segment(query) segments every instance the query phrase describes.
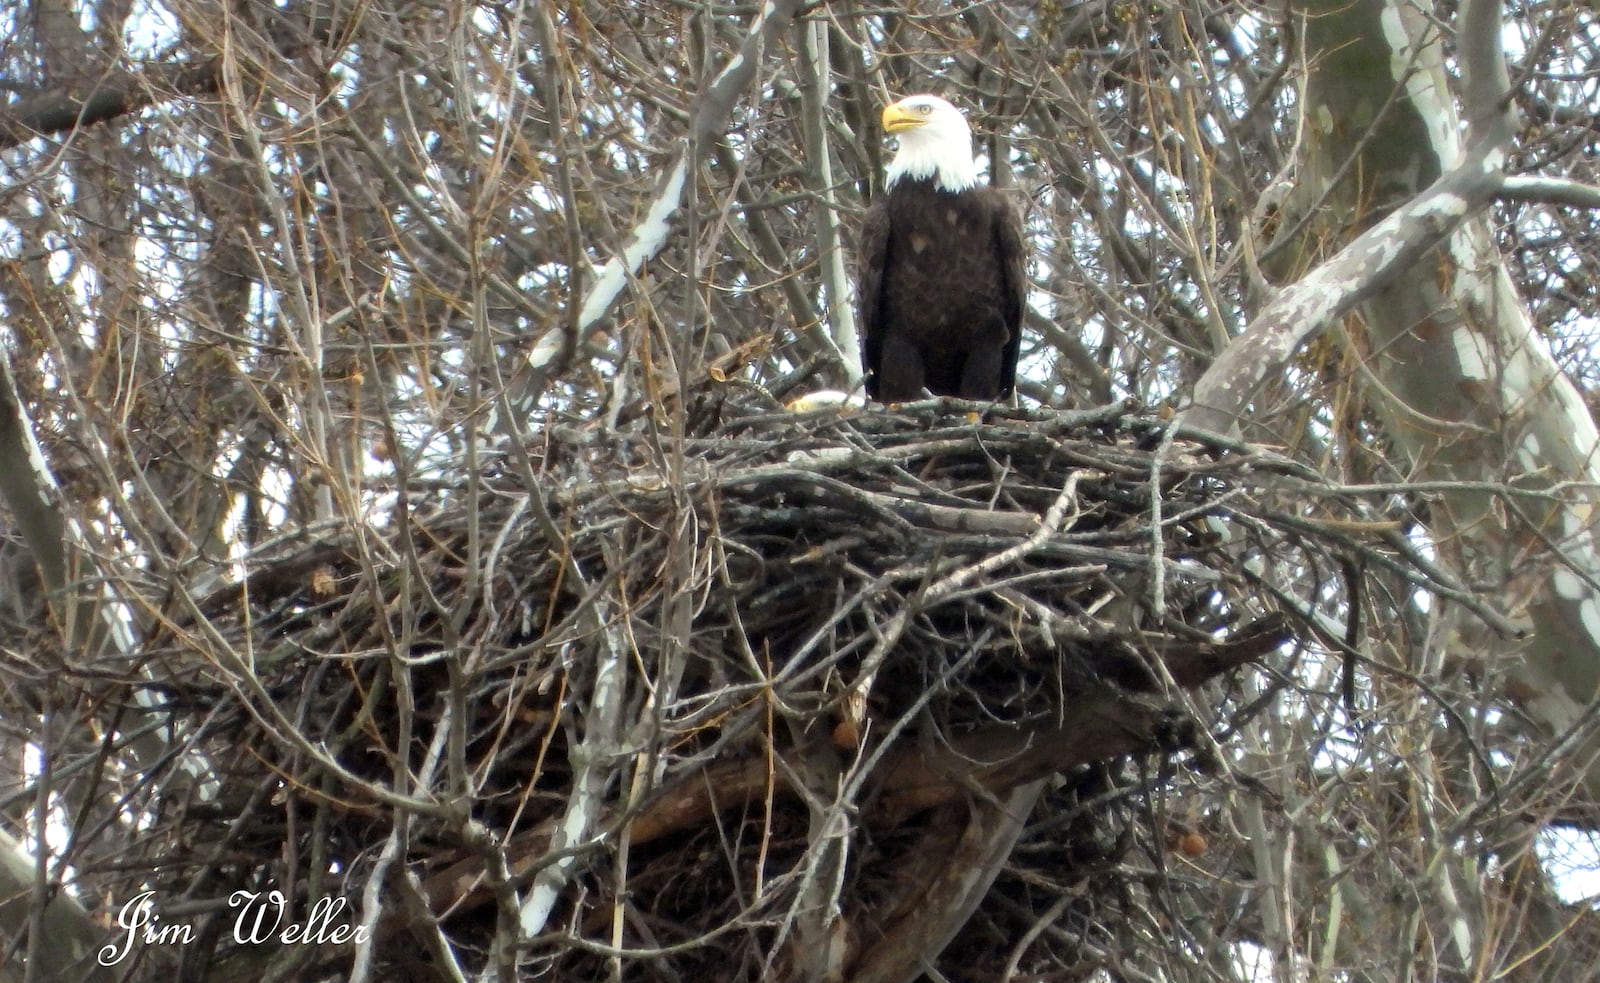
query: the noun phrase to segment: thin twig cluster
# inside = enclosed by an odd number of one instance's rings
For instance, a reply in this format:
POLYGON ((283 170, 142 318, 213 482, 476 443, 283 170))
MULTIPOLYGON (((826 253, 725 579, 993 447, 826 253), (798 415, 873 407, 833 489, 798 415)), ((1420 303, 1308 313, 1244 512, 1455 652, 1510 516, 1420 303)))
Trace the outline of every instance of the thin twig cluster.
MULTIPOLYGON (((1087 901, 1077 926, 1033 941, 1081 961, 1107 939, 1095 919, 1135 898, 1124 857, 1136 844, 1160 854, 1173 830, 1129 805, 1174 775, 1136 762, 1185 760, 1213 774, 1228 714, 1255 712, 1228 680, 1245 663, 1283 664, 1309 645, 1336 646, 1343 573, 1355 562, 1385 565, 1447 592, 1364 502, 1275 454, 1215 437, 1166 435, 1166 423, 1116 407, 1073 413, 993 409, 976 424, 942 401, 854 413, 759 411, 705 399, 677 437, 643 423, 628 440, 577 421, 552 421, 534 442, 484 452, 473 474, 392 490, 370 527, 281 542, 251 557, 242 580, 167 607, 126 687, 159 697, 190 755, 206 760, 221 786, 176 793, 182 762, 121 790, 139 818, 118 851, 77 860, 111 898, 151 889, 200 909, 238 888, 358 898, 387 844, 411 862, 413 903, 372 920, 379 939, 411 935, 447 945, 380 945, 385 960, 480 963, 542 890, 547 898, 535 940, 510 956, 565 978, 600 978, 609 959, 630 964, 629 978, 773 979, 795 971, 820 895, 849 933, 839 960, 870 979, 922 913, 916 859, 957 844, 972 802, 993 802, 1044 781, 1036 836, 960 938, 997 966, 1012 954, 983 948, 981 925, 1016 922, 1071 870, 1098 870, 1122 887, 1122 901, 1087 901)), ((337 967, 350 950, 326 948, 315 959, 337 967)))

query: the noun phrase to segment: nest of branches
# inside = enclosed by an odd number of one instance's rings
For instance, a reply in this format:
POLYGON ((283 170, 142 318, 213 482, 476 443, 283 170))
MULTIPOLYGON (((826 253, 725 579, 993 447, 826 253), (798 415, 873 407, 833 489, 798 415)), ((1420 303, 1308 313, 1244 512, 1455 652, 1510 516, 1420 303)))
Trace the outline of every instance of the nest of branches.
MULTIPOLYGON (((563 979, 708 979, 912 980, 944 945, 946 979, 1000 979, 1007 971, 1092 975, 1121 934, 1172 952, 1172 936, 1211 916, 1204 821, 1156 807, 1153 793, 1177 783, 1242 782, 1225 764, 1228 730, 1279 677, 1242 666, 1292 661, 1311 644, 1336 653, 1351 565, 1385 563, 1416 581, 1433 575, 1366 503, 1276 455, 1216 438, 1170 436, 1164 423, 1116 408, 1075 413, 992 410, 980 424, 940 401, 887 411, 758 412, 715 401, 701 406, 687 435, 643 426, 628 440, 579 423, 553 423, 534 444, 484 455, 469 481, 410 483, 361 534, 295 538, 256 553, 244 579, 176 609, 138 654, 192 761, 205 761, 212 786, 151 804, 146 823, 97 874, 109 898, 150 890, 194 905, 241 890, 280 890, 301 906, 325 894, 357 899, 379 877, 386 910, 373 924, 383 978, 439 979, 442 961, 509 965, 563 979)), ((304 977, 347 970, 353 949, 329 944, 280 953, 304 977)), ((205 960, 261 958, 218 930, 205 960)), ((148 956, 195 960, 194 946, 148 956)))

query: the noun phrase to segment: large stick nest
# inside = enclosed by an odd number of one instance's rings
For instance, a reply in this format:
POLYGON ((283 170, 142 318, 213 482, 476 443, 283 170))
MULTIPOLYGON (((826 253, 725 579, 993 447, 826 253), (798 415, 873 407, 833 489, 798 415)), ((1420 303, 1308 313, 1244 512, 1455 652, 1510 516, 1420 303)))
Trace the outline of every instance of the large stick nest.
MULTIPOLYGON (((575 422, 549 425, 534 445, 483 454, 471 479, 410 481, 369 529, 282 542, 251 557, 245 581, 177 606, 140 653, 194 759, 207 761, 220 786, 150 801, 147 825, 87 873, 117 899, 148 889, 198 910, 238 888, 351 897, 383 870, 388 911, 377 927, 382 978, 436 979, 439 931, 470 969, 506 955, 522 899, 554 892, 541 934, 517 954, 526 971, 572 980, 605 978, 618 946, 625 979, 912 979, 945 939, 947 979, 997 979, 1007 966, 1095 969, 1110 951, 1164 953, 1213 914, 1227 852, 1206 842, 1202 815, 1169 813, 1158 791, 1246 786, 1217 742, 1284 676, 1239 666, 1287 663, 1313 644, 1335 649, 1348 570, 1380 563, 1417 582, 1420 562, 1365 503, 1273 454, 1216 439, 1170 438, 1163 423, 1112 408, 1088 413, 994 412, 980 425, 936 402, 893 412, 783 414, 704 406, 688 437, 645 426, 627 440, 575 422), (435 804, 405 813, 375 787, 435 804)), ((335 976, 348 969, 351 948, 325 945, 284 955, 335 976)), ((147 958, 200 960, 193 946, 147 958)), ((222 959, 233 945, 221 930, 210 948, 222 959)))

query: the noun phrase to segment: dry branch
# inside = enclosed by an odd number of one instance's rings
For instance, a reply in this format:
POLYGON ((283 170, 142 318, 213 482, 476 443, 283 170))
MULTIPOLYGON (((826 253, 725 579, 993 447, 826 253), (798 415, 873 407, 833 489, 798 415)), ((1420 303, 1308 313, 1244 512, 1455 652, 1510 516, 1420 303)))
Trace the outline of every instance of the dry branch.
MULTIPOLYGON (((1096 781, 1136 788, 1115 761, 1191 759, 1204 768, 1208 737, 1236 707, 1227 678, 1243 665, 1282 660, 1317 636, 1302 619, 1323 616, 1346 557, 1410 568, 1364 501, 1265 451, 1201 434, 1175 441, 1152 469, 1163 424, 1113 407, 1078 414, 993 410, 976 426, 943 401, 851 416, 750 412, 711 392, 692 395, 690 437, 616 436, 582 420, 553 420, 526 450, 483 457, 476 501, 449 480, 405 489, 407 508, 357 535, 282 540, 245 562, 242 586, 211 588, 185 610, 208 619, 203 633, 179 617, 138 653, 166 682, 156 694, 220 768, 216 797, 169 811, 116 863, 84 871, 114 897, 135 892, 116 871, 159 872, 158 897, 224 896, 239 886, 283 885, 308 902, 309 870, 217 862, 217 842, 318 836, 302 850, 340 871, 324 889, 355 898, 380 848, 420 876, 411 916, 378 922, 382 939, 410 931, 421 945, 378 945, 373 973, 420 971, 387 952, 434 950, 441 932, 463 949, 512 952, 569 978, 594 978, 607 957, 665 960, 684 978, 753 978, 802 971, 789 946, 795 898, 836 897, 840 945, 825 961, 883 979, 905 978, 909 938, 951 938, 983 904, 1032 808, 1098 826, 1122 806, 1065 807, 1096 781), (397 762, 421 760, 394 722, 402 689, 412 711, 412 745, 455 748, 445 767, 413 768, 409 794, 440 805, 398 817, 390 787, 397 762), (544 936, 519 942, 506 932, 533 883, 560 886, 544 936), (815 863, 806 815, 842 816, 841 869, 815 863), (949 847, 983 865, 935 885, 912 859, 949 847), (558 833, 579 779, 605 803, 580 835, 558 833), (876 672, 859 731, 841 725, 847 700, 868 669, 876 672), (615 743, 585 740, 603 698, 622 716, 615 743), (494 544, 477 579, 463 570, 473 527, 494 544), (1163 566, 1165 611, 1148 609, 1153 564, 1163 566), (383 625, 405 609, 438 612, 398 632, 383 625), (317 767, 304 742, 326 749, 347 777, 317 767), (434 732, 464 718, 462 741, 438 742, 434 732), (235 684, 247 651, 260 685, 235 684), (295 720, 295 741, 262 724, 273 719, 295 720), (918 909, 917 894, 949 898, 942 911, 918 909), (453 798, 448 774, 469 778, 468 799, 453 798), (674 548, 689 552, 674 581, 666 575, 674 548), (617 655, 625 686, 598 672, 617 655), (687 630, 666 615, 674 601, 690 613, 687 630), (1159 535, 1150 530, 1152 494, 1161 496, 1159 535), (274 712, 239 702, 271 694, 274 712), (415 904, 424 902, 436 924, 418 924, 415 904), (842 869, 832 887, 807 879, 842 869), (667 477, 680 454, 684 479, 667 477)), ((333 966, 350 954, 332 946, 321 954, 333 966)))

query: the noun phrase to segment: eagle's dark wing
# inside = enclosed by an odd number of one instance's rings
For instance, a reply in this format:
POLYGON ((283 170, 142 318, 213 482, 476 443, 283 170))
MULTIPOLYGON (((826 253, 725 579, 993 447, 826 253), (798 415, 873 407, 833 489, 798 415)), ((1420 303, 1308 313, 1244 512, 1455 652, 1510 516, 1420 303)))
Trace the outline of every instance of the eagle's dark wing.
POLYGON ((865 212, 860 231, 857 290, 861 352, 868 396, 877 399, 883 346, 887 326, 882 309, 884 276, 888 258, 890 225, 885 196, 881 195, 865 212))
POLYGON ((999 397, 1009 397, 1013 390, 1022 332, 1022 323, 1028 289, 1027 268, 1027 254, 1021 214, 1004 192, 989 188, 994 215, 995 249, 1001 275, 1001 312, 1009 335, 1002 353, 999 397))

